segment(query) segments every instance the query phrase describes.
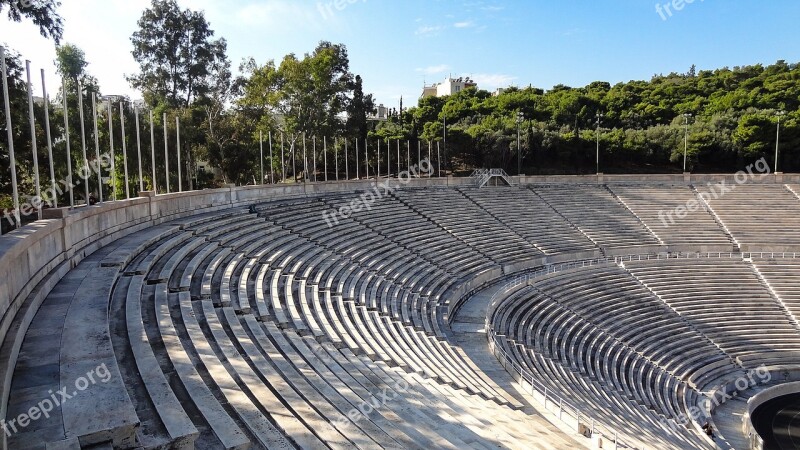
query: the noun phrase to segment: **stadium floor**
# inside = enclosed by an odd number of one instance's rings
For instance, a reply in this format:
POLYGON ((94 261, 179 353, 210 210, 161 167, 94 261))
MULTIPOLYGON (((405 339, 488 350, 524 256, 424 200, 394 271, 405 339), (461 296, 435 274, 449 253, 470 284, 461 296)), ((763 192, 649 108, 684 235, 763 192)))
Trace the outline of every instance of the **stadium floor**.
POLYGON ((800 394, 793 394, 772 400, 759 407, 754 414, 754 424, 759 433, 764 438, 764 449, 795 449, 800 448, 800 394))

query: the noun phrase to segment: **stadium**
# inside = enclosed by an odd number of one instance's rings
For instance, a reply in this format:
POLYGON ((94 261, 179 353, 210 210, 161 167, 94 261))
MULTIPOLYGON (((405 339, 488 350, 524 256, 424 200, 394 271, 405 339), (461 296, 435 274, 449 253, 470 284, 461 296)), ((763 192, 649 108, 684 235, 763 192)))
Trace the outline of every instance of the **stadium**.
POLYGON ((790 387, 800 363, 798 315, 800 176, 786 174, 545 177, 508 177, 497 171, 477 171, 473 178, 411 178, 363 207, 355 207, 381 180, 308 183, 304 185, 239 187, 138 197, 84 208, 48 210, 50 217, 0 237, 0 269, 3 282, 2 411, 5 448, 570 448, 747 448, 760 437, 749 414, 790 387), (671 210, 690 226, 676 227, 661 219, 671 210), (333 224, 324 214, 350 206, 333 224), (713 440, 701 427, 713 426, 713 440), (724 196, 711 192, 728 185, 724 196))
POLYGON ((578 8, 565 2, 498 0, 403 1, 191 0, 108 1, 0 0, 0 403, 0 450, 495 449, 783 450, 800 448, 800 62, 797 2, 657 2, 585 2, 578 8))

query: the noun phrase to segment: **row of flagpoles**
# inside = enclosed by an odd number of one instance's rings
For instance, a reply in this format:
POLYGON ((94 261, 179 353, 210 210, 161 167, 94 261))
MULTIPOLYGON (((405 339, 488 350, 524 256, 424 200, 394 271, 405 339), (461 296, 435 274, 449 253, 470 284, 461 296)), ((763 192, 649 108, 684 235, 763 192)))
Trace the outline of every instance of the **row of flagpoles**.
MULTIPOLYGON (((402 176, 401 140, 385 140, 385 172, 382 167, 384 150, 380 139, 374 141, 375 165, 370 166, 370 141, 364 138, 362 147, 359 139, 333 138, 333 165, 336 182, 340 180, 339 149, 344 151, 344 178, 350 180, 351 150, 355 158, 355 179, 362 178, 360 157, 364 154, 363 175, 370 177, 393 176, 392 163, 396 164, 396 176, 402 176), (393 150, 396 154, 395 161, 391 161, 393 150)), ((78 100, 82 153, 78 173, 82 181, 85 199, 84 205, 89 205, 91 196, 88 181, 96 170, 98 188, 96 200, 103 203, 104 195, 101 156, 108 158, 111 182, 110 199, 116 201, 118 197, 115 179, 116 175, 113 124, 113 105, 110 97, 105 101, 109 134, 109 153, 101 155, 98 130, 97 97, 95 93, 91 93, 95 166, 93 172, 87 153, 82 86, 78 80, 78 100)), ((276 176, 280 174, 280 182, 286 182, 290 170, 292 181, 297 182, 298 174, 296 156, 298 134, 293 135, 289 143, 289 155, 286 151, 284 133, 274 136, 271 131, 267 135, 270 177, 265 175, 264 134, 259 132, 260 170, 260 184, 276 183, 276 176), (280 141, 280 173, 275 165, 274 150, 280 141)), ((328 139, 324 137, 320 143, 315 136, 309 141, 303 132, 302 137, 302 160, 303 181, 329 181, 328 155, 330 151, 328 139), (318 167, 321 162, 324 175, 318 179, 318 167), (322 162, 317 158, 319 146, 322 154, 322 162), (309 171, 309 150, 313 168, 309 171)), ((10 106, 10 95, 4 47, 0 46, 0 63, 9 152, 15 227, 20 227, 20 204, 10 106)), ((36 202, 34 204, 37 218, 41 218, 43 202, 40 180, 30 63, 26 60, 27 95, 36 202)), ((42 94, 45 103, 44 116, 51 185, 46 191, 47 204, 57 208, 59 187, 56 180, 49 115, 49 97, 47 93, 44 68, 41 72, 42 94)), ((64 181, 68 191, 69 207, 74 209, 76 202, 73 187, 79 186, 73 182, 73 172, 66 82, 62 81, 67 171, 67 177, 64 181)), ((120 123, 125 199, 131 198, 123 101, 119 101, 120 123)), ((152 190, 158 193, 155 139, 153 111, 149 111, 152 190)), ((138 105, 134 105, 136 133, 139 190, 144 191, 144 178, 138 105)), ((167 113, 164 113, 164 192, 170 194, 169 149, 167 123, 167 113)), ((177 190, 183 192, 183 165, 181 161, 180 118, 175 116, 177 156, 177 190)), ((412 149, 410 141, 406 141, 405 152, 408 173, 412 171, 412 149)), ((433 144, 427 141, 427 160, 431 170, 425 174, 433 177, 433 169, 430 165, 433 144)), ((417 141, 417 161, 423 161, 423 144, 417 141)), ((440 148, 437 140, 436 147, 439 177, 441 175, 440 148)), ((423 176, 416 172, 414 176, 423 176)))
MULTIPOLYGON (((403 161, 401 151, 401 140, 395 140, 387 139, 385 143, 385 172, 382 172, 382 158, 383 152, 381 139, 374 140, 376 148, 374 152, 376 162, 370 174, 370 140, 365 138, 363 142, 364 170, 363 174, 365 178, 400 176, 404 170, 411 172, 413 168, 411 141, 406 140, 405 150, 407 167, 403 168, 403 161), (393 148, 396 148, 396 172, 392 172, 392 158, 393 148)), ((323 137, 321 144, 316 137, 312 136, 310 150, 308 144, 309 139, 303 134, 302 152, 304 180, 312 182, 323 181, 329 181, 329 169, 328 158, 329 150, 327 137, 323 137), (321 145, 323 178, 319 180, 317 176, 320 161, 318 149, 321 145), (308 152, 311 152, 311 169, 309 169, 308 152)), ((275 174, 281 173, 280 182, 285 181, 288 175, 287 159, 291 160, 292 178, 295 182, 297 177, 296 147, 292 141, 288 156, 285 151, 284 133, 280 133, 279 137, 280 141, 281 162, 280 173, 274 165, 274 145, 272 132, 268 132, 267 138, 270 164, 269 183, 275 183, 275 174)), ((340 181, 339 154, 339 149, 343 147, 345 165, 344 170, 344 180, 351 180, 350 162, 351 140, 343 138, 334 138, 333 153, 335 181, 340 181)), ((355 160, 355 179, 362 179, 360 158, 361 152, 359 139, 352 139, 354 145, 352 149, 355 160)), ((264 166, 264 135, 260 133, 259 138, 261 183, 265 183, 267 179, 264 166)), ((431 161, 433 145, 429 140, 426 149, 428 155, 423 155, 422 141, 417 141, 417 161, 423 161, 423 156, 427 156, 427 161, 431 161)), ((436 145, 437 158, 439 162, 438 173, 441 177, 441 169, 440 160, 441 148, 437 140, 436 145)), ((432 171, 427 174, 432 176, 432 171)))
MULTIPOLYGON (((13 214, 16 228, 20 225, 20 204, 13 134, 13 127, 10 106, 10 95, 4 47, 0 46, 0 71, 2 75, 2 82, 12 186, 13 214)), ((43 202, 42 191, 39 174, 39 166, 30 65, 30 61, 26 61, 26 72, 28 107, 35 192, 37 217, 41 218, 43 202)), ((41 70, 42 94, 44 101, 45 127, 51 184, 47 202, 57 208, 59 187, 56 180, 53 155, 53 145, 50 126, 49 113, 50 100, 47 92, 44 69, 41 70)), ((83 181, 85 199, 84 204, 88 205, 91 197, 88 180, 91 175, 91 169, 87 153, 82 86, 78 80, 78 96, 82 153, 82 166, 78 169, 83 181)), ((73 179, 72 155, 67 98, 66 82, 62 81, 67 172, 65 183, 68 191, 70 208, 76 206, 73 187, 77 186, 73 179)), ((124 112, 124 103, 119 101, 125 188, 125 199, 131 198, 130 189, 124 112)), ((109 131, 109 151, 110 173, 113 178, 116 173, 112 111, 114 107, 110 99, 106 102, 109 131)), ((134 106, 136 130, 139 190, 144 191, 144 179, 143 175, 138 106, 134 106)), ((96 94, 92 93, 91 97, 94 131, 95 160, 98 165, 101 159, 98 128, 97 99, 96 94)), ((149 111, 150 127, 152 172, 153 178, 153 190, 157 189, 153 112, 149 111)), ((168 133, 166 132, 167 114, 164 113, 164 147, 166 166, 165 174, 166 178, 165 189, 169 193, 168 133)), ((98 202, 104 202, 104 193, 101 167, 97 166, 98 192, 98 202)), ((181 155, 178 150, 178 190, 182 191, 181 155)), ((112 178, 111 187, 111 199, 116 201, 118 197, 116 185, 112 178)), ((180 150, 180 119, 176 116, 177 146, 180 150)))

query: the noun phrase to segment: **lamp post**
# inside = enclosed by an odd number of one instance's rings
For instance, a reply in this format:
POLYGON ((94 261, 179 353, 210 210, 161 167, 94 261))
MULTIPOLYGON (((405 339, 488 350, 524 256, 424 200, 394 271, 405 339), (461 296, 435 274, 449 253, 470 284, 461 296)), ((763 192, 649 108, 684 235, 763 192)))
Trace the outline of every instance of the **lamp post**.
POLYGON ((517 174, 518 176, 522 174, 521 171, 521 130, 520 132, 521 125, 524 119, 524 114, 520 111, 518 111, 516 120, 517 128, 517 142, 518 164, 518 169, 517 174))
POLYGON ((599 161, 600 139, 600 127, 602 120, 604 116, 603 114, 598 112, 596 115, 596 173, 600 174, 599 167, 599 161))
POLYGON ((687 167, 688 142, 689 122, 692 116, 689 112, 684 114, 685 124, 685 146, 684 151, 683 168, 683 172, 686 173, 687 167))
POLYGON ((774 170, 776 173, 779 171, 778 164, 779 156, 780 134, 780 129, 781 119, 786 113, 785 111, 781 110, 776 113, 778 122, 777 123, 776 149, 775 154, 774 170))

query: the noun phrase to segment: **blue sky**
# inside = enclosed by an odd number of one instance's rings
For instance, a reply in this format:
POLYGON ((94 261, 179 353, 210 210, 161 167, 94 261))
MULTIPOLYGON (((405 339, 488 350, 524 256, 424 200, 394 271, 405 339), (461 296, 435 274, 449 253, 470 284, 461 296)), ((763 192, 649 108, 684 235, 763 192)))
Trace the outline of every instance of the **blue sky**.
MULTIPOLYGON (((680 11, 669 0, 529 0, 179 0, 181 6, 204 11, 215 32, 228 40, 229 56, 236 68, 243 57, 253 56, 260 62, 282 58, 286 53, 309 53, 321 39, 345 44, 348 48, 352 72, 363 75, 366 91, 374 93, 378 101, 394 107, 402 94, 406 105, 415 104, 424 82, 439 82, 447 75, 474 77, 482 88, 532 85, 547 89, 559 83, 578 87, 598 80, 615 82, 649 78, 655 73, 684 72, 694 63, 700 70, 779 61, 800 62, 800 3, 795 0, 684 0, 680 11)), ((123 78, 138 68, 130 55, 130 36, 142 11, 150 2, 143 0, 62 0, 61 13, 65 20, 65 40, 84 49, 90 64, 88 70, 99 79, 104 93, 121 93, 137 97, 123 78)), ((4 14, 0 18, 0 39, 32 61, 33 69, 44 67, 55 85, 53 44, 40 37, 33 25, 9 23, 4 14)))

